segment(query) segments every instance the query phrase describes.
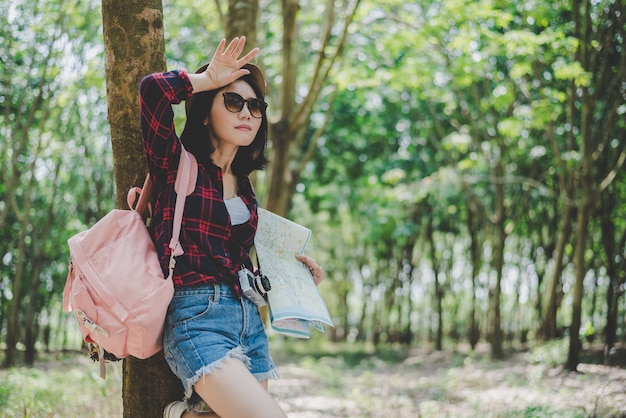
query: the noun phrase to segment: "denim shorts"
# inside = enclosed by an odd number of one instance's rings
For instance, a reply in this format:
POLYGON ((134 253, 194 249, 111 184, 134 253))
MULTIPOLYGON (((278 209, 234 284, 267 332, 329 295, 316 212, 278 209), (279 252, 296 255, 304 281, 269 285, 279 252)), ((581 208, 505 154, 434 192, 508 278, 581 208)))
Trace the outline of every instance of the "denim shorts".
POLYGON ((164 329, 163 342, 165 357, 174 374, 182 381, 187 399, 192 396, 194 384, 203 376, 217 371, 225 359, 234 358, 241 360, 258 380, 275 379, 279 377, 269 351, 269 345, 263 321, 257 307, 246 298, 239 298, 228 285, 208 284, 176 290, 169 306, 164 329))

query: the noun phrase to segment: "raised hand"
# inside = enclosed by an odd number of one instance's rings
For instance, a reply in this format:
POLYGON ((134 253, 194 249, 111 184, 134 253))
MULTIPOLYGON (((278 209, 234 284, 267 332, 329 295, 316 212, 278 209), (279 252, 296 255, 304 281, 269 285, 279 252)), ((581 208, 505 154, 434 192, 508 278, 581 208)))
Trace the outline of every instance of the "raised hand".
POLYGON ((259 52, 259 48, 254 48, 243 57, 239 58, 245 46, 246 40, 245 36, 240 37, 234 37, 226 47, 226 40, 222 38, 208 66, 204 72, 194 75, 190 74, 190 78, 195 92, 215 89, 227 85, 250 72, 245 69, 240 68, 250 62, 259 52))

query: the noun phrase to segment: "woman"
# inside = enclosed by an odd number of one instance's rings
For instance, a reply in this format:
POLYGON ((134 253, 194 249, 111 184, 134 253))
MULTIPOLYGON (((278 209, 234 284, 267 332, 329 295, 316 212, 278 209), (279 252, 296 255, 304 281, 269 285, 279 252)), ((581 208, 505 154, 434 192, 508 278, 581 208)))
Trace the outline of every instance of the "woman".
MULTIPOLYGON (((164 352, 172 371, 181 379, 185 392, 185 401, 171 403, 165 408, 164 417, 218 416, 223 417, 285 417, 284 413, 267 391, 268 379, 278 377, 269 349, 263 322, 256 306, 242 295, 237 273, 243 268, 254 269, 249 255, 258 222, 257 203, 249 178, 251 171, 264 168, 267 163, 264 153, 267 139, 268 123, 266 116, 265 81, 261 70, 250 62, 259 52, 258 47, 239 59, 245 44, 245 37, 233 39, 228 45, 222 40, 209 64, 190 74, 182 70, 153 74, 144 78, 140 86, 141 123, 143 142, 150 173, 156 185, 157 197, 154 213, 154 237, 163 270, 167 273, 175 198, 174 185, 182 145, 197 158, 199 166, 197 184, 193 193, 187 197, 180 240, 185 253, 177 258, 173 277, 175 292, 168 310, 164 332, 164 352), (172 105, 186 100, 186 123, 179 140, 174 129, 172 105)), ((323 279, 324 271, 308 256, 297 256, 311 271, 317 284, 323 279)))

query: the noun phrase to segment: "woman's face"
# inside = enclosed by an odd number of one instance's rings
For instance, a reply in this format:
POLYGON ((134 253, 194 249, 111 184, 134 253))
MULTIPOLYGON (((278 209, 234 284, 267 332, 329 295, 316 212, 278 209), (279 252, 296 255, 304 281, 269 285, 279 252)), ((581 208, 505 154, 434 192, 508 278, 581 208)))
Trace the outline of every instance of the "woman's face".
POLYGON ((252 115, 249 108, 250 104, 246 102, 239 111, 234 112, 228 109, 225 105, 225 100, 224 93, 236 93, 244 99, 255 99, 256 96, 253 89, 247 82, 239 80, 231 84, 216 94, 210 114, 212 133, 212 138, 215 143, 216 148, 228 144, 236 146, 248 146, 253 142, 261 125, 262 118, 257 118, 252 115))

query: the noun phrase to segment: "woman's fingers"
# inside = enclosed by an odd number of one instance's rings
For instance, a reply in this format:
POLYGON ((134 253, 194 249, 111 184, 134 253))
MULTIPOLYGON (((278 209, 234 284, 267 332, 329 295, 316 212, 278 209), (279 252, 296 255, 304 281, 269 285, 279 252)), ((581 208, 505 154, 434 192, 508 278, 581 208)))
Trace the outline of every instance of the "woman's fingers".
POLYGON ((317 286, 324 280, 325 273, 323 268, 316 263, 315 259, 305 255, 296 255, 297 259, 305 264, 311 273, 317 286))

